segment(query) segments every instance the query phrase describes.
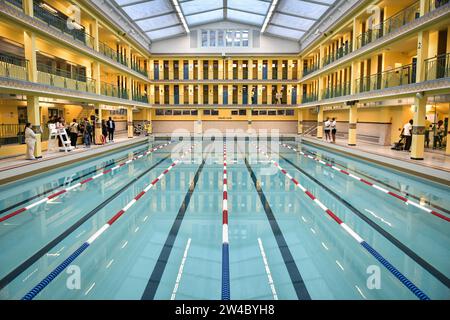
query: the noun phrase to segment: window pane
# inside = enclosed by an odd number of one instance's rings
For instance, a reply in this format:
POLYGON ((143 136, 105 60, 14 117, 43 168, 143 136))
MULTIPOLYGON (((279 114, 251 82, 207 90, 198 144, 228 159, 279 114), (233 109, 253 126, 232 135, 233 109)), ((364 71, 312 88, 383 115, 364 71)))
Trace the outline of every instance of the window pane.
POLYGON ((234 46, 236 47, 240 47, 241 45, 241 33, 240 31, 236 31, 235 33, 234 42, 234 46))
POLYGON ((224 45, 224 32, 225 31, 221 30, 219 31, 218 32, 218 47, 223 47, 224 45))
POLYGON ((212 30, 209 31, 210 35, 210 47, 215 47, 216 45, 216 31, 212 30))
POLYGON ((226 46, 228 47, 232 47, 233 41, 233 31, 227 31, 226 36, 226 46))
POLYGON ((202 40, 201 46, 203 47, 207 47, 208 43, 208 32, 206 30, 202 30, 202 35, 201 42, 202 40))
POLYGON ((248 47, 249 45, 249 39, 248 41, 249 36, 249 32, 246 30, 244 31, 242 31, 242 46, 244 47, 248 47))

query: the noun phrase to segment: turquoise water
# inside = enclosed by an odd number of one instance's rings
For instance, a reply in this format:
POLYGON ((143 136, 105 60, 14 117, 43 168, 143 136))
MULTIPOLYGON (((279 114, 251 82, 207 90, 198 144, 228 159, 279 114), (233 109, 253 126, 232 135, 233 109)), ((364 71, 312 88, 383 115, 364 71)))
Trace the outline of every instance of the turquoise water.
MULTIPOLYGON (((222 142, 203 141, 184 161, 173 168, 165 176, 37 295, 36 299, 135 299, 148 298, 151 291, 153 299, 221 299, 222 285, 222 183, 223 165, 222 142), (70 285, 76 270, 80 270, 79 289, 70 285)), ((230 299, 298 299, 300 291, 313 299, 417 299, 413 293, 285 176, 275 169, 248 144, 234 145, 228 142, 228 183, 230 299), (368 288, 369 269, 380 271, 379 288, 368 288), (302 281, 296 281, 295 274, 300 275, 302 281)), ((0 299, 20 299, 49 274, 178 158, 171 153, 181 147, 181 143, 174 143, 75 189, 0 223, 0 299)), ((280 147, 270 155, 290 174, 309 190, 405 276, 432 299, 450 299, 450 223, 386 195, 317 162, 303 157, 290 150, 280 147)), ((69 186, 95 174, 95 170, 111 164, 108 168, 164 142, 155 142, 119 152, 60 170, 1 187, 0 210, 8 208, 0 217, 45 197, 36 195, 62 185, 69 186)), ((410 195, 429 200, 429 204, 450 210, 448 187, 304 145, 291 144, 307 152, 316 153, 347 168, 373 182, 380 181, 386 189, 398 192, 399 186, 410 195)))

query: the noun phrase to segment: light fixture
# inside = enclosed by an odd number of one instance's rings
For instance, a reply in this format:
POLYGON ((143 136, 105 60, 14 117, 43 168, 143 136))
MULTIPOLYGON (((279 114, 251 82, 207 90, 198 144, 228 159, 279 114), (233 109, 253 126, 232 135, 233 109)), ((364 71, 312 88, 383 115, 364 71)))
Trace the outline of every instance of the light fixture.
POLYGON ((179 18, 181 21, 186 32, 186 33, 190 33, 190 31, 180 7, 178 0, 172 0, 172 2, 179 17, 179 18))
POLYGON ((278 2, 278 0, 272 0, 272 2, 269 10, 262 27, 261 32, 262 33, 264 33, 265 32, 269 22, 272 16, 276 6, 278 2))
POLYGON ((57 10, 47 4, 42 2, 39 6, 44 9, 52 13, 53 14, 57 14, 58 12, 57 10))

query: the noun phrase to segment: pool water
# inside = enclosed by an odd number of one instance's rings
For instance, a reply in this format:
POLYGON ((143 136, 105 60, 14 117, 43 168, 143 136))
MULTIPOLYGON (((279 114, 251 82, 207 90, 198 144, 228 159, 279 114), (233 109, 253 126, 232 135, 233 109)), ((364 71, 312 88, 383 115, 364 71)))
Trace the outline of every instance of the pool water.
POLYGON ((299 143, 287 142, 295 151, 274 143, 266 147, 269 159, 250 142, 228 140, 226 168, 228 196, 228 253, 224 253, 223 141, 196 141, 192 150, 190 142, 173 142, 139 158, 142 153, 167 143, 159 140, 0 187, 0 299, 21 299, 25 297, 39 299, 221 299, 225 284, 224 265, 229 269, 230 299, 291 299, 418 299, 420 295, 410 284, 432 299, 450 299, 450 222, 363 183, 303 154, 307 154, 337 166, 368 181, 414 201, 449 218, 449 187, 378 166, 361 160, 346 157, 299 143), (378 259, 330 216, 286 175, 276 168, 277 164, 298 182, 378 253, 384 259, 378 259), (39 201, 36 205, 1 221, 6 216, 39 201), (81 182, 85 182, 49 199, 45 198, 81 182), (105 224, 118 213, 119 217, 104 230, 105 224))

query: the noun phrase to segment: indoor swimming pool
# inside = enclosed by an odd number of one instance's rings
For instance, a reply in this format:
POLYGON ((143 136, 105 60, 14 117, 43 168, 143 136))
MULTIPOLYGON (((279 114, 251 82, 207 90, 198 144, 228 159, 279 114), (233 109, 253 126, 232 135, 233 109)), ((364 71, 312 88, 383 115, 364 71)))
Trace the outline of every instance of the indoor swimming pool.
POLYGON ((358 159, 348 157, 292 141, 263 143, 228 140, 176 142, 161 140, 144 144, 0 187, 0 299, 74 299, 237 300, 434 299, 450 299, 450 194, 448 186, 432 182, 358 159))

